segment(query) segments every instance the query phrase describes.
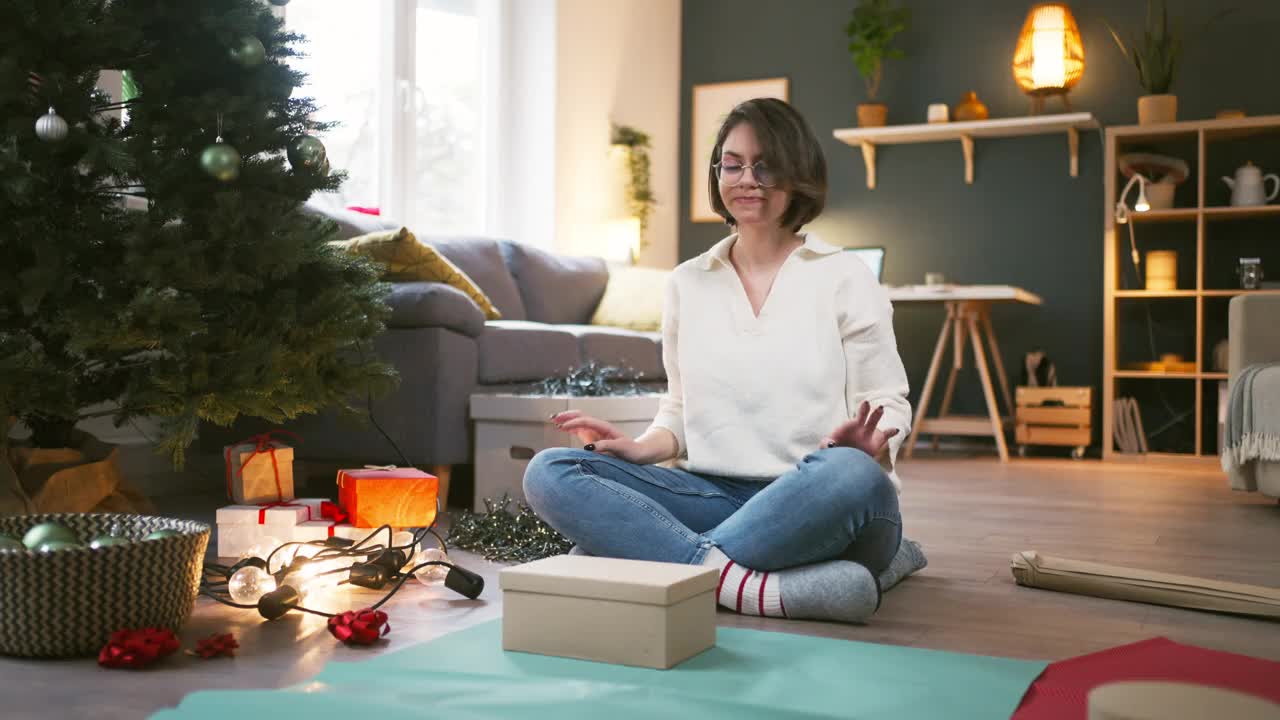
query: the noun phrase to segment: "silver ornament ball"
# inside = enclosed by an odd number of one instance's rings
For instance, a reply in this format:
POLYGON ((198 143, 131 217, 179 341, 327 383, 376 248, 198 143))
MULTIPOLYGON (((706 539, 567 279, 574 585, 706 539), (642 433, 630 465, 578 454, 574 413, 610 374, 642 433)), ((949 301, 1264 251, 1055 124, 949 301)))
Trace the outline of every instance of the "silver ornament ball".
POLYGON ((64 140, 69 132, 68 123, 60 116, 56 112, 54 108, 50 106, 47 113, 39 118, 35 124, 35 132, 38 138, 45 142, 58 142, 64 140))

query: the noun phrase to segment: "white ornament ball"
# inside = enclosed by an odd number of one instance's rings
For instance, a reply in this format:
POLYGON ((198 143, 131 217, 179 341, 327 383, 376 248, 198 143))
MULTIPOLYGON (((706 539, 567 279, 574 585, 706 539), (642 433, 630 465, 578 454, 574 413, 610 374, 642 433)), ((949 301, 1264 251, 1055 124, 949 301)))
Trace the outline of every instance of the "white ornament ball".
POLYGON ((67 137, 69 130, 68 123, 56 113, 55 109, 51 106, 46 114, 40 117, 35 123, 35 131, 38 138, 46 142, 58 142, 63 140, 67 137))
POLYGON ((263 595, 276 589, 276 582, 273 576, 255 566, 245 566, 236 571, 228 581, 228 591, 233 601, 240 604, 255 605, 263 595))
MULTIPOLYGON (((448 573, 449 568, 438 565, 433 565, 417 570, 414 574, 416 579, 424 585, 430 585, 442 581, 448 573)), ((410 565, 411 567, 426 562, 436 561, 449 562, 447 554, 438 548, 424 548, 415 555, 410 565)))

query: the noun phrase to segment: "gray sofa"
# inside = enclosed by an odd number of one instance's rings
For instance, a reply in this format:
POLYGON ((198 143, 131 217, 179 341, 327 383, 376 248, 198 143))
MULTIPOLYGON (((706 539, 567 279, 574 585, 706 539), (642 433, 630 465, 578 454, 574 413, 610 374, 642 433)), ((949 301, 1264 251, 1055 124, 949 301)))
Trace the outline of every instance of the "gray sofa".
MULTIPOLYGON (((1280 334, 1276 330, 1276 318, 1280 313, 1280 297, 1264 295, 1240 295, 1230 299, 1228 325, 1229 347, 1229 378, 1233 384, 1245 368, 1255 364, 1280 362, 1280 334)), ((1271 497, 1280 498, 1280 461, 1256 460, 1228 474, 1229 485, 1235 490, 1256 491, 1271 497)), ((1254 421, 1272 427, 1271 420, 1258 417, 1254 421)), ((1255 400, 1254 410, 1265 407, 1260 398, 1255 400)))
MULTIPOLYGON (((435 237, 419 234, 475 281, 503 314, 501 320, 487 321, 478 306, 463 293, 445 284, 429 282, 395 283, 388 301, 392 309, 387 329, 374 343, 378 355, 399 370, 399 389, 373 401, 373 416, 413 464, 447 471, 446 466, 471 463, 473 437, 468 398, 474 392, 526 390, 538 381, 591 360, 630 367, 644 374, 646 384, 659 391, 665 389, 659 333, 589 325, 609 279, 608 267, 602 259, 558 255, 510 241, 479 237, 435 237)), ((301 460, 367 463, 402 463, 394 450, 370 423, 354 423, 332 412, 297 419, 283 427, 304 437, 294 454, 301 460)), ((324 214, 339 222, 339 239, 400 225, 348 211, 325 210, 324 214)), ((210 434, 214 448, 234 434, 242 438, 265 427, 246 420, 229 433, 210 434)))

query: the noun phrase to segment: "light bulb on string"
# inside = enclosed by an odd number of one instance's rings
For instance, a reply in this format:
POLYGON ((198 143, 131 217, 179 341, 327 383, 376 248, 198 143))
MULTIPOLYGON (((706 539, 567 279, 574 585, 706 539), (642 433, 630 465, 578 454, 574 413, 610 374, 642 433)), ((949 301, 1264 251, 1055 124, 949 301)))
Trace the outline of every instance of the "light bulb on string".
MULTIPOLYGON (((419 569, 414 572, 415 579, 422 584, 429 586, 440 582, 448 575, 449 568, 441 565, 431 565, 419 569)), ((442 562, 450 562, 447 554, 439 548, 432 548, 421 549, 410 562, 410 566, 415 566, 427 562, 437 561, 442 562)))
POLYGON ((234 572, 228 581, 228 592, 234 602, 242 604, 256 605, 261 596, 276 589, 276 582, 274 577, 259 567, 253 566, 245 566, 234 572))

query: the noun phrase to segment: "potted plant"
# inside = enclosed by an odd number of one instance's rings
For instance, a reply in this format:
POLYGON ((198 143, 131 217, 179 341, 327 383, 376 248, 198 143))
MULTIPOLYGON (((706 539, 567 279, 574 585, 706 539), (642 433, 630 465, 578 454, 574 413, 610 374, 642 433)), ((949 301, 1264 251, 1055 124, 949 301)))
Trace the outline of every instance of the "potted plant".
POLYGON ((904 58, 902 50, 890 46, 896 36, 907 29, 911 16, 910 9, 893 7, 893 0, 861 0, 855 8, 845 31, 849 39, 848 49, 855 65, 866 83, 868 103, 858 104, 857 113, 859 127, 874 127, 886 125, 887 105, 876 102, 883 75, 884 60, 904 58))
MULTIPOLYGON (((1175 78, 1184 45, 1183 26, 1178 20, 1170 21, 1165 0, 1159 0, 1159 12, 1154 14, 1152 0, 1147 0, 1146 25, 1141 35, 1132 37, 1127 45, 1110 23, 1105 24, 1122 53, 1131 58, 1137 69, 1139 83, 1148 93, 1138 98, 1139 125, 1174 122, 1177 114, 1177 97, 1169 92, 1175 78)), ((1203 24, 1201 30, 1232 10, 1221 11, 1203 24)))

